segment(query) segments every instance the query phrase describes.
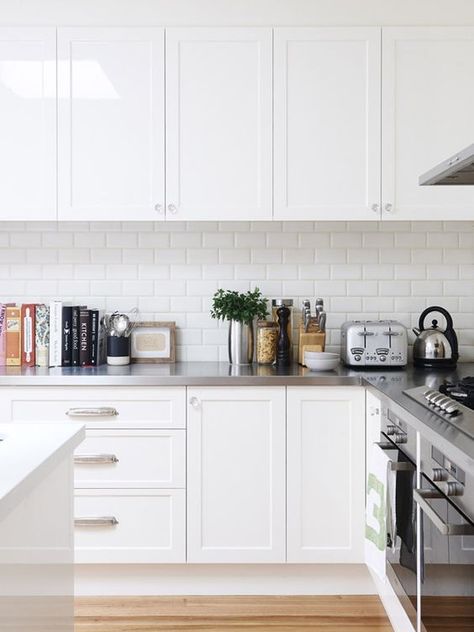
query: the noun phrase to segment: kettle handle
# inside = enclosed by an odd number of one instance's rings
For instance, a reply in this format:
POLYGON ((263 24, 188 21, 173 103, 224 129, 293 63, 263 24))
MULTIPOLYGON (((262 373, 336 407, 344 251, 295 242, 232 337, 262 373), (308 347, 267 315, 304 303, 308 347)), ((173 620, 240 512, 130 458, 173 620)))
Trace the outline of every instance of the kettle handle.
POLYGON ((453 321, 451 316, 449 312, 445 308, 438 306, 431 306, 424 310, 421 314, 419 320, 419 328, 422 332, 424 329, 424 322, 427 315, 432 312, 438 312, 442 314, 445 318, 447 323, 445 332, 453 329, 453 321))

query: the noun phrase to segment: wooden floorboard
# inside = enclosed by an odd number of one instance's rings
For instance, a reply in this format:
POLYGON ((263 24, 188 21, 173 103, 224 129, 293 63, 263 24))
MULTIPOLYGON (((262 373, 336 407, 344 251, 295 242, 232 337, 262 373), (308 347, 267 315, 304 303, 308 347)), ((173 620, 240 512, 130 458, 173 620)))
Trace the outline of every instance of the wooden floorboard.
POLYGON ((75 632, 226 632, 304 632, 393 632, 377 596, 299 596, 295 597, 279 596, 239 596, 223 597, 145 597, 77 598, 76 603, 76 621, 75 632))

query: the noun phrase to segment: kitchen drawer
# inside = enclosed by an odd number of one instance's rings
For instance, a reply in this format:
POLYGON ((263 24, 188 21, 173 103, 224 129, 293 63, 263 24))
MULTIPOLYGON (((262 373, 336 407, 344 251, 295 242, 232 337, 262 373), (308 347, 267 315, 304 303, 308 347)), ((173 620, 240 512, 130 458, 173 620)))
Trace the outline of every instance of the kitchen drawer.
POLYGON ((169 562, 180 563, 185 562, 185 490, 130 490, 77 490, 75 501, 75 563, 160 563, 169 562), (81 518, 84 526, 77 525, 81 518))
POLYGON ((186 422, 185 403, 185 387, 84 387, 80 386, 66 387, 43 387, 22 387, 1 389, 2 410, 0 414, 0 421, 41 422, 71 421, 85 423, 88 427, 99 428, 185 428, 186 422))
POLYGON ((98 430, 88 430, 86 438, 75 452, 75 488, 185 488, 185 430, 114 430, 110 429, 98 430))

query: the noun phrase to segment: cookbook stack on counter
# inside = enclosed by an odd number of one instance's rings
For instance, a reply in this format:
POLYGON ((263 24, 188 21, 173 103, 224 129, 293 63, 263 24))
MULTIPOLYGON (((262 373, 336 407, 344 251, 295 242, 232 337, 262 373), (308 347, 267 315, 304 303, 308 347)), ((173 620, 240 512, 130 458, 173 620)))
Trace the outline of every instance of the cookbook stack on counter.
POLYGON ((105 330, 102 315, 98 309, 89 309, 85 306, 72 306, 55 299, 48 304, 25 304, 18 306, 12 303, 0 303, 0 365, 12 366, 69 367, 77 367, 96 366, 105 362, 105 330))

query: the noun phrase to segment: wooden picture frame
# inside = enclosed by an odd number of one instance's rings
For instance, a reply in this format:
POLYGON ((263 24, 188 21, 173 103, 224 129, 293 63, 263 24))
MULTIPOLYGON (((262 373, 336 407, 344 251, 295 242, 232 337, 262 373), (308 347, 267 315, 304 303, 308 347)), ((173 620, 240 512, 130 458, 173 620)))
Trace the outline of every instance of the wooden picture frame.
POLYGON ((131 363, 174 363, 176 360, 176 322, 171 322, 139 321, 135 325, 131 333, 130 356, 131 363))

